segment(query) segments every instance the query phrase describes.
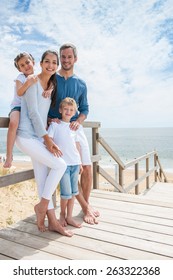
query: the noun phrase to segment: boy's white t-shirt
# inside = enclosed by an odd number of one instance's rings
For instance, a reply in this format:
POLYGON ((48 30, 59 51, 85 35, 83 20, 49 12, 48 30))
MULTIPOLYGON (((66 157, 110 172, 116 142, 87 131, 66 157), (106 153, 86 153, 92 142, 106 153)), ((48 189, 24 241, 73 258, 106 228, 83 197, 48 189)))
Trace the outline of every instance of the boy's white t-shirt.
POLYGON ((22 74, 19 74, 14 82, 15 82, 14 92, 14 96, 12 102, 10 106, 11 110, 15 107, 21 107, 21 97, 17 95, 16 84, 16 80, 20 81, 23 85, 24 84, 27 78, 24 74, 20 73, 22 74))
POLYGON ((52 138, 55 143, 59 147, 63 154, 62 157, 68 166, 69 165, 77 165, 81 164, 81 161, 79 151, 78 151, 76 146, 76 142, 79 142, 77 132, 70 129, 70 123, 65 122, 61 121, 59 124, 54 122, 51 123, 48 129, 48 135, 52 138))

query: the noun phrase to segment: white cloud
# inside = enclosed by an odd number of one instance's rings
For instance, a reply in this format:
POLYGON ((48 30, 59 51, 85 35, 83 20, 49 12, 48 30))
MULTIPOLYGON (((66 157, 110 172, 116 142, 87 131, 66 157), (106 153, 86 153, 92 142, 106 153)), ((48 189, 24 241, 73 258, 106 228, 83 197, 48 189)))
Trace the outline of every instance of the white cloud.
POLYGON ((88 1, 76 0, 59 0, 55 1, 51 0, 25 1, 15 1, 8 1, 8 10, 6 1, 2 0, 0 16, 1 32, 1 48, 0 53, 1 61, 0 80, 0 85, 5 94, 0 93, 0 97, 3 101, 0 106, 0 112, 1 116, 9 112, 9 100, 12 96, 13 81, 17 73, 13 66, 13 59, 19 51, 24 50, 31 52, 38 63, 43 51, 49 48, 58 48, 63 42, 70 41, 77 45, 79 58, 75 70, 77 74, 87 82, 90 107, 90 113, 87 119, 101 121, 102 126, 112 127, 173 126, 171 102, 172 102, 173 83, 172 79, 173 69, 172 59, 173 47, 173 37, 170 26, 173 22, 173 10, 171 0, 164 1, 148 0, 138 1, 134 0, 124 1, 112 0, 107 3, 103 0, 88 1))

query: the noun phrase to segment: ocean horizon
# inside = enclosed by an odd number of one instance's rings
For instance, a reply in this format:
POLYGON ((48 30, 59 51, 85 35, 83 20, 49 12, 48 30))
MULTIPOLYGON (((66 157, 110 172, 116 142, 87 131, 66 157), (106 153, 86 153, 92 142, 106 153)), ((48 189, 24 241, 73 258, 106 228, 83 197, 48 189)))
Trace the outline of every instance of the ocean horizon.
MULTIPOLYGON (((168 128, 100 128, 99 131, 100 134, 110 146, 117 154, 124 163, 139 157, 145 154, 154 150, 157 151, 163 170, 173 173, 173 128, 166 127, 168 128)), ((99 144, 99 152, 102 158, 100 164, 108 168, 113 168, 116 164, 114 160, 107 154, 103 148, 99 144)), ((6 141, 7 129, 2 128, 4 129, 0 129, 0 155, 5 157, 6 153, 6 141)), ((30 158, 26 155, 22 154, 15 145, 14 149, 13 154, 14 161, 30 161, 30 158)), ((92 142, 91 129, 89 128, 84 128, 88 140, 91 152, 92 147, 91 140, 92 142)), ((140 168, 144 168, 142 161, 140 168)))

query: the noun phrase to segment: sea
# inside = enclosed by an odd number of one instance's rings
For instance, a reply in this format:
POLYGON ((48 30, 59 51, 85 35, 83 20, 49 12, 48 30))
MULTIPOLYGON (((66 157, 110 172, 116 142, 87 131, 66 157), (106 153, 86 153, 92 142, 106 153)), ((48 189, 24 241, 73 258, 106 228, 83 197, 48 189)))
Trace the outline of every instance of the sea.
MULTIPOLYGON (((126 163, 145 154, 154 150, 157 151, 160 161, 164 171, 173 173, 173 127, 169 128, 100 128, 99 133, 105 140, 124 163, 126 163)), ((115 161, 111 158, 103 148, 99 144, 99 152, 101 155, 101 160, 100 164, 105 167, 110 168, 114 168, 116 165, 115 161)), ((5 157, 6 151, 6 144, 7 130, 8 129, 4 128, 0 130, 0 156, 5 157)), ((29 157, 18 150, 16 146, 14 146, 13 157, 15 161, 30 161, 29 157)), ((92 143, 91 128, 85 128, 84 130, 88 140, 90 148, 90 152, 92 149, 92 143)), ((144 163, 141 162, 140 168, 144 168, 144 163)))

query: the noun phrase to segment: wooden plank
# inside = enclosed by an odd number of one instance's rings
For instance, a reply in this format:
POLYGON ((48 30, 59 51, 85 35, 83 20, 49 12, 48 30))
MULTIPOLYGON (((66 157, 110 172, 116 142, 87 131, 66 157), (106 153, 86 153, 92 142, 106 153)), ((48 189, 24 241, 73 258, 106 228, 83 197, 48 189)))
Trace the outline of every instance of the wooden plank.
POLYGON ((157 155, 156 151, 152 151, 148 153, 146 153, 146 154, 139 157, 126 163, 125 165, 125 169, 126 169, 145 159, 155 155, 156 153, 157 155))
MULTIPOLYGON (((24 222, 20 222, 20 226, 15 225, 15 229, 16 228, 22 232, 26 232, 31 234, 32 235, 40 236, 45 238, 51 242, 51 240, 65 244, 71 245, 73 249, 73 251, 77 252, 72 254, 78 254, 77 259, 92 259, 95 254, 95 259, 119 259, 114 253, 112 257, 112 248, 111 244, 107 244, 103 241, 98 241, 94 239, 87 239, 82 236, 80 236, 76 234, 78 230, 80 231, 80 229, 77 229, 71 228, 74 232, 75 230, 75 234, 72 238, 68 238, 53 232, 46 231, 44 234, 40 234, 40 233, 37 229, 35 224, 28 223, 24 222), (82 248, 84 254, 82 255, 81 256, 80 252, 82 248)), ((60 245, 56 244, 57 248, 60 245)))
POLYGON ((163 207, 169 208, 173 208, 173 203, 168 203, 168 202, 150 199, 148 196, 142 195, 137 196, 132 194, 119 193, 115 192, 111 192, 100 190, 92 190, 91 195, 91 197, 95 197, 108 199, 121 201, 134 203, 139 204, 137 203, 142 204, 151 205, 163 207))
MULTIPOLYGON (((102 125, 101 124, 100 122, 96 122, 84 121, 82 125, 83 125, 84 128, 98 128, 102 125)), ((9 118, 7 117, 0 117, 0 128, 3 128, 8 127, 9 123, 9 118)))
POLYGON ((153 187, 152 185, 152 188, 143 193, 143 196, 146 197, 151 200, 158 201, 165 201, 168 205, 172 204, 173 206, 173 184, 171 183, 161 183, 157 182, 159 183, 155 183, 153 187))
MULTIPOLYGON (((74 231, 75 235, 71 238, 66 237, 54 232, 47 231, 43 233, 39 232, 36 225, 36 217, 34 215, 6 229, 0 231, 0 255, 4 255, 16 259, 55 259, 58 257, 64 259, 127 259, 134 260, 138 259, 159 260, 164 260, 173 259, 173 208, 164 206, 152 205, 147 204, 147 198, 139 197, 132 195, 123 194, 112 192, 105 192, 105 196, 103 196, 103 191, 96 191, 91 195, 90 204, 100 211, 101 215, 99 219, 99 224, 95 225, 82 224, 82 228, 78 228, 67 227, 74 231), (137 202, 133 201, 137 199, 137 202)), ((80 206, 76 200, 74 210, 74 215, 75 219, 81 222, 83 217, 80 206)), ((56 207, 57 218, 59 215, 60 207, 56 207)))
POLYGON ((134 188, 136 186, 143 181, 148 177, 156 170, 157 170, 155 166, 154 168, 147 172, 139 178, 137 179, 132 183, 126 187, 125 188, 126 193, 127 192, 134 188))
POLYGON ((128 213, 137 213, 142 215, 149 216, 165 218, 170 219, 173 221, 173 208, 169 208, 151 205, 139 204, 129 202, 119 201, 117 200, 115 204, 115 201, 109 200, 107 203, 106 199, 99 198, 99 199, 95 197, 91 197, 90 202, 94 207, 101 206, 102 206, 103 209, 109 209, 122 211, 128 213))
MULTIPOLYGON (((62 236, 60 234, 56 233, 56 239, 50 239, 46 238, 45 233, 42 234, 38 236, 24 232, 19 231, 19 227, 17 230, 8 228, 2 231, 0 231, 0 237, 14 242, 18 244, 25 244, 25 246, 48 253, 52 255, 58 256, 62 259, 79 259, 79 258, 84 260, 91 259, 105 259, 104 255, 97 252, 86 250, 88 249, 78 247, 76 248, 73 246, 69 244, 68 245, 63 243, 64 242, 60 242, 60 240, 62 236)), ((111 257, 107 256, 107 259, 113 259, 113 257, 111 257)), ((68 237, 64 237, 67 238, 68 240, 68 237)))
POLYGON ((93 122, 88 121, 84 121, 82 124, 84 128, 97 128, 101 127, 101 123, 99 122, 95 122, 91 121, 93 122))
POLYGON ((114 179, 103 169, 99 166, 98 167, 98 171, 101 176, 102 176, 110 183, 119 191, 124 193, 126 191, 114 180, 116 179, 114 179))
MULTIPOLYGON (((102 230, 106 231, 104 230, 115 232, 120 234, 125 235, 131 236, 136 238, 148 240, 160 243, 169 245, 173 245, 173 224, 170 226, 161 225, 157 223, 158 224, 154 224, 153 225, 152 220, 148 221, 143 221, 142 219, 137 221, 135 220, 129 220, 127 214, 125 217, 111 216, 111 211, 107 210, 105 210, 101 212, 101 216, 99 219, 99 224, 97 227, 97 229, 103 226, 102 230)), ((75 214, 80 210, 75 208, 75 210, 74 214, 75 214)))
MULTIPOLYGON (((114 242, 120 244, 124 246, 130 246, 134 248, 139 248, 144 251, 148 250, 151 252, 168 256, 173 258, 173 253, 172 249, 173 241, 173 225, 172 228, 160 225, 153 225, 151 221, 151 223, 146 223, 133 221, 132 223, 128 223, 128 215, 126 216, 126 220, 121 221, 121 218, 117 224, 117 217, 111 216, 111 213, 105 216, 105 209, 101 215, 100 223, 94 227, 89 225, 84 224, 83 227, 89 227, 98 231, 93 233, 94 239, 96 236, 97 232, 103 232, 108 236, 113 233, 115 234, 113 241, 109 238, 109 242, 114 242), (109 221, 109 223, 102 221, 109 221), (120 225, 124 223, 124 226, 120 225)), ((79 206, 76 213, 76 204, 75 209, 74 216, 81 210, 79 206)), ((84 234, 80 228, 77 232, 78 235, 84 234)), ((104 242, 106 237, 103 237, 104 242)), ((82 229, 85 231, 86 233, 86 229, 82 229)))
POLYGON ((129 211, 127 216, 127 213, 120 210, 116 210, 115 209, 113 213, 111 209, 104 209, 100 207, 97 207, 101 214, 101 218, 98 218, 105 222, 108 221, 112 222, 112 219, 115 219, 115 222, 118 223, 117 218, 121 219, 121 223, 123 224, 123 222, 126 223, 126 220, 133 221, 137 224, 140 222, 153 223, 153 224, 167 226, 172 227, 173 223, 172 220, 158 217, 149 216, 141 215, 137 213, 129 213, 129 211))
POLYGON ((0 254, 0 260, 13 260, 15 259, 8 256, 0 254))
POLYGON ((24 181, 29 180, 34 178, 34 173, 33 169, 29 169, 31 170, 20 171, 22 172, 17 172, 13 174, 8 174, 4 176, 0 176, 0 187, 8 186, 14 184, 24 181))
MULTIPOLYGON (((113 228, 112 227, 112 232, 114 227, 116 231, 120 231, 122 233, 128 228, 130 228, 129 232, 134 230, 135 236, 140 238, 141 234, 142 233, 137 232, 141 230, 145 233, 141 236, 147 235, 153 233, 154 237, 154 239, 152 236, 152 240, 155 240, 157 236, 158 238, 158 243, 160 237, 163 238, 159 241, 161 242, 165 242, 168 244, 173 245, 173 222, 170 227, 170 225, 165 225, 164 223, 165 219, 163 220, 163 224, 160 224, 160 220, 161 219, 157 218, 159 220, 155 220, 155 223, 153 223, 153 217, 150 218, 152 219, 144 220, 143 221, 143 216, 138 217, 138 220, 134 219, 129 219, 127 214, 123 216, 118 216, 119 212, 115 214, 117 215, 111 216, 112 211, 108 209, 104 209, 101 213, 101 217, 99 219, 100 222, 105 222, 103 223, 109 222, 113 228)), ((77 205, 75 205, 75 209, 74 214, 76 214, 80 211, 80 207, 77 205)), ((100 212, 100 210, 102 208, 98 208, 100 212)), ((108 223, 108 227, 109 229, 109 225, 108 223)))
POLYGON ((9 118, 7 117, 0 117, 0 128, 7 128, 9 124, 9 118))
POLYGON ((18 244, 12 241, 7 240, 0 238, 0 253, 11 257, 12 258, 19 260, 21 259, 24 260, 30 260, 28 259, 37 260, 58 260, 62 259, 62 258, 58 256, 52 255, 48 253, 31 248, 24 245, 18 244))
POLYGON ((124 257, 126 258, 124 254, 128 252, 128 258, 131 259, 156 259, 173 258, 173 255, 172 246, 171 246, 164 244, 160 244, 156 242, 152 242, 148 240, 131 237, 126 235, 126 233, 118 234, 114 232, 110 232, 101 230, 96 230, 95 227, 90 227, 89 229, 88 225, 86 229, 86 227, 81 228, 80 234, 88 238, 92 238, 94 236, 95 239, 99 240, 103 240, 106 242, 112 243, 112 247, 115 247, 122 254, 118 256, 124 257))
MULTIPOLYGON (((99 230, 97 229, 97 225, 90 228, 88 228, 86 224, 82 228, 78 229, 74 229, 75 234, 72 238, 68 238, 63 236, 60 238, 58 240, 66 244, 70 244, 74 246, 78 246, 83 248, 87 248, 91 250, 95 250, 98 252, 104 252, 105 255, 109 255, 116 258, 125 259, 170 259, 170 256, 159 254, 152 253, 145 250, 141 250, 128 246, 128 242, 131 238, 129 237, 127 241, 127 245, 118 244, 116 239, 118 235, 111 232, 99 230)), ((25 226, 23 223, 21 230, 29 232, 33 235, 36 234, 40 235, 40 233, 35 230, 33 226, 26 223, 25 226)), ((48 239, 53 240, 57 239, 57 234, 52 232, 46 232, 44 234, 48 239)), ((122 242, 125 238, 125 236, 120 236, 122 242)), ((135 245, 136 239, 132 238, 133 242, 133 245, 135 245)), ((143 240, 139 241, 142 245, 143 240)))
POLYGON ((107 143, 104 139, 103 137, 99 136, 98 141, 102 146, 110 155, 124 170, 125 166, 124 164, 116 153, 112 149, 107 143))

